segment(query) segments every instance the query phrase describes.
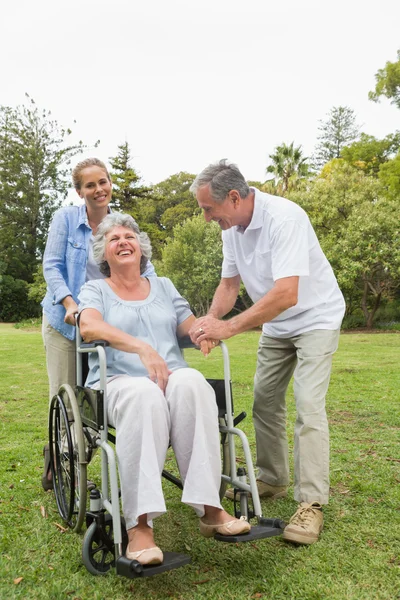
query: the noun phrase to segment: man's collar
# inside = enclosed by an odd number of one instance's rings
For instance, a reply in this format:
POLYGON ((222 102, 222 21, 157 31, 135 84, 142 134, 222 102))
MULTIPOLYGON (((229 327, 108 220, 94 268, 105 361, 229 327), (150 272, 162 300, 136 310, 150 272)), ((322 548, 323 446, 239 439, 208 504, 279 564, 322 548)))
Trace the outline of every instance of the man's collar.
POLYGON ((243 234, 248 230, 261 228, 263 224, 262 219, 262 213, 259 195, 261 193, 255 188, 250 186, 250 190, 254 192, 254 205, 252 217, 249 225, 245 228, 242 226, 237 226, 237 232, 243 234))

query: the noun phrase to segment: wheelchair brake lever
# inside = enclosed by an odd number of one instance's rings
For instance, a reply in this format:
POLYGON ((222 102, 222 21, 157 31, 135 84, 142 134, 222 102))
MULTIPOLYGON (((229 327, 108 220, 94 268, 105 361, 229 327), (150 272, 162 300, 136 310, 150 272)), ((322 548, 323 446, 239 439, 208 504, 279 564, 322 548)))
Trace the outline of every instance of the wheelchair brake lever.
POLYGON ((234 418, 233 423, 234 427, 236 427, 240 422, 246 418, 247 414, 246 412, 242 411, 241 413, 234 418))

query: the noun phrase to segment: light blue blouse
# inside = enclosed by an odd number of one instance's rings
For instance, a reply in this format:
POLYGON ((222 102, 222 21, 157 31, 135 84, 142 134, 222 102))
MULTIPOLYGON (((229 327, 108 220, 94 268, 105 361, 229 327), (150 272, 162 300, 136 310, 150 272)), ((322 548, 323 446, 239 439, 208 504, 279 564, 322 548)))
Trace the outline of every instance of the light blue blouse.
MULTIPOLYGON (((83 286, 79 295, 79 313, 86 308, 96 309, 101 313, 105 322, 147 343, 154 348, 165 361, 171 371, 181 368, 187 367, 179 348, 176 331, 178 326, 192 315, 188 302, 180 295, 170 280, 166 278, 152 277, 148 279, 150 286, 150 294, 145 300, 137 301, 129 301, 121 299, 111 288, 105 280, 96 280, 88 282, 83 286)), ((134 377, 148 376, 148 372, 137 354, 129 353, 106 346, 107 368, 107 377, 124 374, 134 377)), ((90 387, 99 381, 99 361, 96 353, 90 353, 89 358, 89 366, 90 370, 86 385, 90 387)))

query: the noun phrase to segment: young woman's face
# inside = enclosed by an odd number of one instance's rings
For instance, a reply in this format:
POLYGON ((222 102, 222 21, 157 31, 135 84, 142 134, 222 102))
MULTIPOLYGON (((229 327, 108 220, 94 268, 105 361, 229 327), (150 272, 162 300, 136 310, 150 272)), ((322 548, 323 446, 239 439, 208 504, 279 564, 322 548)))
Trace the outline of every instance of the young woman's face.
POLYGON ((111 200, 112 192, 112 185, 107 176, 107 174, 101 167, 95 166, 91 166, 82 170, 80 174, 81 186, 77 193, 84 200, 87 207, 93 210, 106 207, 111 200))

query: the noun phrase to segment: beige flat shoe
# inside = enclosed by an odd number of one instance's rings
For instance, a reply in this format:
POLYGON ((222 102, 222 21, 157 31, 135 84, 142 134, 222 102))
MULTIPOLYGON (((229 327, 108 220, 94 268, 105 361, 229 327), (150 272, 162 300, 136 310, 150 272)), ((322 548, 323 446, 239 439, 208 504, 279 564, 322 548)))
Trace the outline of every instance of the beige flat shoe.
POLYGON ((207 538, 212 537, 217 533, 224 536, 245 534, 249 532, 251 528, 251 526, 242 516, 239 520, 235 519, 226 523, 218 525, 211 525, 204 523, 201 518, 199 522, 201 536, 202 535, 207 538))
POLYGON ((163 553, 159 547, 155 547, 146 549, 134 552, 130 552, 127 548, 126 557, 130 560, 137 560, 140 564, 145 565, 150 565, 161 564, 163 561, 163 553))

